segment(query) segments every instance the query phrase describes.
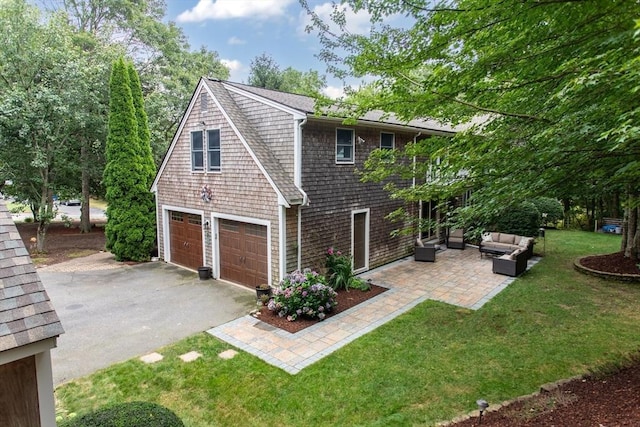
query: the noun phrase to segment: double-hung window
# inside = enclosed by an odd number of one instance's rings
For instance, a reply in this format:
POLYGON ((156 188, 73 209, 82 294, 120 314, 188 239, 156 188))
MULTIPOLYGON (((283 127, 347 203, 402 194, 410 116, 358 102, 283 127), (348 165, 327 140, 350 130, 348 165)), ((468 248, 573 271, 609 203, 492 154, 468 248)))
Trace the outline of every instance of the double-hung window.
POLYGON ((354 164, 354 130, 350 129, 336 129, 336 163, 341 163, 354 164))
POLYGON ((204 156, 203 135, 203 131, 191 131, 191 171, 204 171, 204 156))
POLYGON ((380 149, 394 150, 394 134, 392 133, 388 133, 382 132, 380 135, 380 149))
POLYGON ((220 129, 211 129, 207 131, 207 161, 208 171, 221 171, 221 162, 220 133, 220 129))

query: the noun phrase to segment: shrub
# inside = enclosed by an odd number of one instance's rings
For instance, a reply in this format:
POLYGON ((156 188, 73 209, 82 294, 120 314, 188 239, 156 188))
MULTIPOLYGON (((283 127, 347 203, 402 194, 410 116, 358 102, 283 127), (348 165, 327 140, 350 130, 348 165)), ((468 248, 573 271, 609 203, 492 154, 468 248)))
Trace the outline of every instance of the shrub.
POLYGON ((326 285, 325 278, 314 271, 306 270, 303 272, 296 270, 285 277, 273 292, 273 296, 268 305, 268 309, 275 312, 281 317, 286 317, 290 321, 294 321, 300 316, 322 320, 337 304, 336 298, 337 294, 332 288, 326 285))
POLYGON ((169 409, 157 404, 149 402, 128 402, 105 407, 73 419, 61 425, 61 427, 121 427, 125 426, 130 427, 184 427, 183 422, 169 409))
POLYGON ((353 288, 365 291, 370 289, 370 286, 364 281, 356 277, 355 276, 352 267, 352 259, 342 254, 343 253, 331 247, 327 250, 325 266, 327 269, 327 280, 328 284, 332 289, 337 290, 343 289, 347 291, 351 288, 353 288))
POLYGON ((540 224, 539 220, 540 215, 535 205, 530 202, 524 202, 519 205, 513 206, 503 211, 496 221, 496 231, 532 237, 537 235, 540 224))
POLYGON ((549 224, 556 225, 558 221, 562 220, 564 215, 563 207, 561 203, 556 199, 545 197, 539 197, 531 201, 536 207, 541 215, 540 220, 540 224, 549 224), (541 217, 544 214, 546 214, 546 218, 541 217))

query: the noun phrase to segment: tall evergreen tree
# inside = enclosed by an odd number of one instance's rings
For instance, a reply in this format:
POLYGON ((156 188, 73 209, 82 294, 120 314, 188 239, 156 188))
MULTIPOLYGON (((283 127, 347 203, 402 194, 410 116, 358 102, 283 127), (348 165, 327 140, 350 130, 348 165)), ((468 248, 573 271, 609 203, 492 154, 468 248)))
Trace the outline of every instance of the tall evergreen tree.
POLYGON ((141 261, 148 260, 155 241, 155 216, 148 215, 151 209, 148 204, 151 199, 148 186, 150 169, 146 166, 140 141, 138 122, 132 94, 130 78, 125 60, 121 58, 113 64, 110 82, 110 98, 108 131, 104 180, 108 205, 107 212, 108 221, 105 230, 107 241, 107 247, 115 256, 117 260, 128 260, 141 261))

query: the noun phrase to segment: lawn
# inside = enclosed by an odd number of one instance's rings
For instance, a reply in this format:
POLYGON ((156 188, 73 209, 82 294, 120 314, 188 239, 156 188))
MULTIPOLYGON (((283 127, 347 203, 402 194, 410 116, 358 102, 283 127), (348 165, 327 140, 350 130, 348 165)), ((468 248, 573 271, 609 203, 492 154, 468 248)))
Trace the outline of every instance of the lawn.
POLYGON ((548 231, 546 245, 539 242, 535 251, 545 250, 544 259, 477 312, 429 300, 293 376, 243 352, 231 360, 220 359, 217 355, 231 346, 202 333, 160 350, 165 359, 150 366, 133 359, 59 387, 56 391, 60 418, 83 413, 106 404, 132 400, 153 401, 169 407, 189 426, 253 426, 348 425, 384 426, 429 425, 475 410, 478 397, 496 403, 536 391, 541 384, 573 376, 620 362, 640 349, 640 285, 610 282, 578 273, 571 267, 575 258, 582 255, 613 252, 619 250, 620 236, 571 231, 548 231), (205 356, 195 362, 183 363, 176 356, 195 349, 205 356))

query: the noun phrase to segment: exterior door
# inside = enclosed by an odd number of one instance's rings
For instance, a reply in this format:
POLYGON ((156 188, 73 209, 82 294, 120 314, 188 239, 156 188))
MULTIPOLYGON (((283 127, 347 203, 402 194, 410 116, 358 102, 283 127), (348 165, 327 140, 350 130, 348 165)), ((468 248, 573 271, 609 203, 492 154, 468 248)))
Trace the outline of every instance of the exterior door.
POLYGON ((268 282, 267 227, 260 225, 221 219, 219 223, 220 269, 220 278, 252 287, 268 282))
POLYGON ((368 224, 369 220, 368 216, 369 212, 368 211, 357 211, 352 214, 352 244, 353 266, 354 272, 363 271, 368 269, 368 254, 369 238, 368 233, 369 229, 368 224))
POLYGON ((175 211, 170 211, 170 225, 169 230, 170 238, 171 262, 196 270, 203 264, 202 225, 202 220, 200 215, 186 213, 175 211))

